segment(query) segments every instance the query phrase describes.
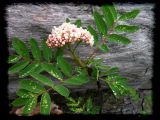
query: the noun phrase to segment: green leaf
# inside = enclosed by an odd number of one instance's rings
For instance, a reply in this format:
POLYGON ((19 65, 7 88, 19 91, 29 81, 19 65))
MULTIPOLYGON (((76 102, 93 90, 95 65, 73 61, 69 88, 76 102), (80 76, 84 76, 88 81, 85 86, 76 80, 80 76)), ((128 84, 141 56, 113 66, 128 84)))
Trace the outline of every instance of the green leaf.
POLYGON ((29 42, 30 42, 32 54, 36 61, 37 60, 41 60, 41 52, 38 46, 38 44, 36 40, 32 38, 31 38, 29 42))
POLYGON ((11 104, 15 107, 19 107, 22 106, 26 104, 28 100, 28 98, 19 98, 15 99, 11 104))
POLYGON ((140 99, 138 94, 135 89, 131 88, 129 89, 130 95, 131 97, 134 102, 139 102, 140 99))
POLYGON ((21 58, 21 56, 13 55, 11 56, 9 56, 8 59, 8 63, 13 63, 18 62, 21 58))
POLYGON ((44 93, 43 95, 42 93, 40 104, 40 113, 44 115, 49 115, 51 110, 51 99, 49 94, 48 93, 44 93))
POLYGON ((45 63, 43 64, 42 65, 43 69, 47 71, 49 73, 56 78, 60 80, 64 80, 63 79, 62 73, 56 68, 57 67, 52 64, 51 64, 47 63, 49 64, 45 63))
POLYGON ((89 112, 93 107, 92 99, 90 98, 88 98, 86 102, 85 106, 87 110, 85 111, 89 112))
POLYGON ((26 115, 27 115, 32 112, 35 108, 37 104, 37 97, 32 97, 34 98, 30 98, 25 105, 23 110, 23 114, 26 115))
POLYGON ((75 21, 75 24, 78 28, 81 27, 81 20, 79 19, 75 21))
POLYGON ((107 27, 103 19, 100 14, 96 11, 94 11, 93 14, 96 25, 98 30, 102 35, 106 36, 107 32, 107 27))
POLYGON ((110 68, 104 69, 106 71, 101 71, 100 74, 100 76, 105 76, 114 74, 119 71, 119 68, 117 67, 111 67, 113 68, 108 69, 110 68))
POLYGON ((37 74, 38 74, 44 71, 44 70, 41 63, 40 62, 39 66, 34 69, 34 72, 35 70, 37 74))
POLYGON ((72 75, 72 67, 65 59, 60 56, 58 56, 57 59, 57 64, 58 66, 65 75, 69 77, 72 75))
POLYGON ((115 5, 103 5, 101 8, 103 12, 106 23, 108 28, 111 28, 114 22, 117 18, 117 12, 114 6, 115 5))
POLYGON ((103 52, 109 52, 109 49, 107 45, 103 43, 103 44, 99 46, 99 49, 103 52))
POLYGON ((56 85, 53 89, 59 93, 61 95, 65 97, 68 97, 70 93, 70 91, 68 90, 69 89, 61 85, 56 85))
POLYGON ((47 62, 50 62, 52 59, 52 49, 48 47, 45 41, 43 39, 42 43, 42 47, 43 57, 47 62))
POLYGON ((26 67, 21 71, 20 70, 19 77, 22 78, 28 76, 30 73, 35 71, 35 69, 40 65, 37 63, 32 63, 26 67))
POLYGON ((61 47, 56 49, 55 58, 57 58, 59 56, 63 56, 63 53, 64 49, 65 48, 61 47))
POLYGON ((19 89, 16 93, 16 95, 22 98, 30 98, 35 96, 36 94, 33 93, 29 91, 22 88, 23 89, 19 89))
POLYGON ((94 67, 93 66, 91 76, 93 76, 96 81, 98 70, 98 69, 94 67))
POLYGON ((133 19, 140 13, 140 10, 139 9, 135 9, 129 12, 127 12, 120 16, 119 20, 123 21, 133 19))
POLYGON ((46 90, 38 83, 31 80, 21 80, 20 84, 20 88, 23 89, 30 91, 34 93, 40 93, 46 90))
POLYGON ((118 75, 111 75, 107 77, 106 80, 107 83, 111 89, 114 95, 117 97, 125 96, 125 95, 129 94, 129 88, 126 83, 126 78, 124 78, 118 75))
POLYGON ((111 34, 108 38, 107 40, 111 42, 118 42, 122 44, 129 44, 131 41, 127 38, 123 36, 115 34, 111 34))
POLYGON ((86 76, 82 73, 78 75, 69 79, 65 80, 64 83, 72 85, 81 85, 86 83, 90 81, 89 80, 87 76, 86 76))
POLYGON ((118 32, 125 32, 132 33, 137 31, 138 29, 139 31, 139 27, 138 26, 134 26, 124 25, 119 25, 115 27, 115 31, 118 32))
POLYGON ((18 54, 24 57, 29 58, 30 56, 29 55, 29 51, 24 42, 23 43, 20 39, 16 38, 13 38, 12 45, 14 49, 17 53, 18 54))
POLYGON ((90 114, 99 114, 100 108, 100 106, 94 106, 89 113, 90 114))
POLYGON ((98 36, 95 30, 89 25, 87 28, 88 31, 93 35, 94 39, 94 44, 97 45, 98 41, 99 41, 98 36))
POLYGON ((119 70, 119 68, 117 67, 112 67, 108 72, 107 70, 108 74, 115 72, 118 72, 119 70))
POLYGON ((53 87, 54 85, 53 81, 45 76, 40 74, 34 73, 30 73, 31 76, 37 80, 48 86, 53 87))
POLYGON ((15 64, 9 68, 9 73, 16 73, 25 68, 29 63, 29 61, 25 60, 23 61, 21 61, 15 64))
POLYGON ((99 65, 95 67, 99 68, 97 69, 105 70, 105 71, 110 69, 112 67, 102 64, 99 65))
POLYGON ((65 20, 67 23, 71 21, 70 20, 69 18, 65 18, 67 19, 65 20))
POLYGON ((90 63, 90 64, 94 66, 98 66, 102 64, 103 63, 103 59, 99 58, 95 58, 91 60, 90 63))

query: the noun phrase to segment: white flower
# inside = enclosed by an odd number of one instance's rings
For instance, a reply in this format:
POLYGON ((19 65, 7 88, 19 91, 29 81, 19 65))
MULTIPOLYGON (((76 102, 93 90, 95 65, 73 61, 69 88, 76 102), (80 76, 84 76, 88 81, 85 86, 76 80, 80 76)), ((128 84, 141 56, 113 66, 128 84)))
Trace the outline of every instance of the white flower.
POLYGON ((93 36, 90 33, 90 32, 85 29, 81 28, 83 27, 78 28, 76 25, 70 23, 66 23, 66 22, 61 25, 62 26, 56 27, 54 26, 52 30, 51 35, 50 33, 46 42, 49 47, 61 47, 67 43, 69 42, 74 43, 74 42, 82 40, 82 41, 88 43, 86 44, 90 44, 90 46, 93 46, 94 42, 93 36))

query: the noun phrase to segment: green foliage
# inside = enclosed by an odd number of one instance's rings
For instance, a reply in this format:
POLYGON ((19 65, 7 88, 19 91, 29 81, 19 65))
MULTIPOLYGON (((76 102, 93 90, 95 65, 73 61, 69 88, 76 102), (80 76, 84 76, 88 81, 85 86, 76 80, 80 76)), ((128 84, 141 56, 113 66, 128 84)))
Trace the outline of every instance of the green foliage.
POLYGON ((100 14, 96 11, 95 10, 93 14, 95 22, 98 30, 102 35, 106 36, 107 32, 107 27, 103 19, 100 14))
POLYGON ((20 89, 16 92, 16 95, 22 98, 30 98, 36 96, 34 95, 38 95, 37 94, 30 92, 32 90, 27 91, 29 90, 27 90, 24 88, 20 89))
POLYGON ((102 67, 100 66, 101 71, 100 74, 101 77, 104 76, 115 74, 118 72, 119 72, 119 68, 117 67, 111 67, 105 66, 107 67, 102 67))
POLYGON ((24 42, 23 43, 20 39, 16 38, 13 38, 12 42, 12 46, 17 53, 18 54, 21 56, 25 57, 26 58, 30 58, 28 49, 27 48, 24 42))
POLYGON ((9 68, 9 73, 16 73, 23 69, 24 68, 29 64, 29 61, 25 60, 21 60, 23 61, 20 61, 9 68))
POLYGON ((99 48, 101 51, 107 53, 105 52, 109 52, 109 49, 107 45, 103 43, 100 47, 99 45, 99 48))
POLYGON ((132 33, 137 31, 138 29, 139 31, 139 27, 138 26, 134 26, 124 25, 119 25, 115 27, 115 31, 118 32, 125 32, 132 33))
POLYGON ((56 85, 56 87, 55 85, 53 89, 59 93, 61 95, 65 97, 68 97, 70 93, 70 91, 68 90, 69 89, 61 85, 56 85))
POLYGON ((75 24, 78 28, 81 27, 81 20, 79 19, 75 21, 75 24))
POLYGON ((86 110, 85 114, 98 114, 100 110, 100 106, 93 106, 93 103, 91 98, 89 97, 86 102, 84 106, 84 107, 86 110))
POLYGON ((37 74, 39 74, 44 71, 43 66, 42 68, 42 64, 38 64, 40 65, 33 70, 36 71, 37 74))
POLYGON ((133 19, 140 13, 140 10, 139 9, 135 9, 129 12, 124 13, 122 16, 120 16, 119 20, 123 21, 133 19))
POLYGON ((31 38, 29 42, 30 42, 30 43, 32 54, 36 61, 37 60, 41 60, 41 52, 38 46, 38 44, 36 40, 32 38, 31 38))
POLYGON ((55 59, 56 58, 59 56, 63 56, 63 54, 64 48, 62 46, 61 48, 57 48, 55 55, 55 59))
POLYGON ((74 77, 68 79, 64 81, 64 83, 72 85, 81 85, 85 83, 89 82, 89 80, 85 74, 83 73, 80 74, 74 77))
POLYGON ((98 106, 93 105, 92 99, 90 97, 84 102, 82 98, 83 97, 80 97, 76 100, 70 97, 66 99, 68 100, 67 105, 72 112, 76 113, 91 114, 98 114, 100 109, 100 107, 98 106))
POLYGON ((11 55, 13 56, 9 56, 8 59, 8 63, 13 63, 18 62, 21 58, 21 56, 15 55, 11 55))
POLYGON ((108 28, 111 28, 114 22, 117 18, 117 12, 114 6, 112 5, 104 5, 101 7, 106 23, 108 28))
POLYGON ((46 90, 37 82, 35 82, 31 80, 21 80, 20 83, 20 88, 23 89, 27 90, 34 93, 40 93, 46 90))
POLYGON ((48 47, 45 41, 43 39, 42 43, 42 47, 43 57, 47 62, 50 62, 52 58, 52 49, 48 47))
POLYGON ((67 23, 71 21, 70 20, 69 18, 65 18, 67 19, 65 20, 67 23))
POLYGON ((35 71, 35 69, 40 65, 37 63, 32 63, 30 64, 22 70, 19 72, 19 77, 22 78, 23 78, 29 75, 30 73, 35 71))
POLYGON ((47 77, 43 75, 35 73, 31 73, 30 75, 35 79, 48 86, 53 87, 54 85, 53 81, 47 77))
POLYGON ((56 78, 60 80, 63 80, 63 77, 61 72, 57 69, 55 65, 51 64, 47 63, 49 64, 46 63, 44 64, 42 64, 43 69, 47 71, 49 73, 56 78))
POLYGON ((76 100, 72 99, 74 98, 68 97, 67 100, 68 100, 67 105, 71 111, 75 113, 79 113, 83 112, 83 107, 81 107, 79 106, 81 101, 82 101, 82 98, 80 97, 76 100))
POLYGON ((58 66, 61 70, 66 76, 71 77, 72 73, 72 67, 65 59, 60 56, 58 56, 57 59, 57 64, 58 66))
POLYGON ((98 41, 99 41, 98 36, 98 35, 94 29, 89 25, 87 28, 87 29, 94 37, 94 45, 97 45, 98 41))
POLYGON ((152 93, 151 91, 150 93, 144 96, 143 109, 141 110, 140 111, 141 114, 146 115, 152 114, 153 105, 153 101, 151 100, 153 100, 152 96, 153 98, 152 93))
POLYGON ((44 95, 43 93, 41 97, 40 108, 40 113, 44 115, 49 115, 51 110, 51 99, 49 94, 48 93, 44 93, 44 95))
POLYGON ((123 36, 115 34, 111 34, 108 38, 107 40, 113 42, 117 42, 123 44, 129 44, 131 41, 127 38, 123 36))
POLYGON ((131 97, 132 101, 134 101, 136 103, 140 102, 139 101, 139 96, 134 88, 129 88, 129 93, 131 97))
POLYGON ((28 98, 19 98, 15 99, 11 104, 15 107, 19 107, 22 106, 26 104, 28 100, 28 98))
POLYGON ((37 97, 32 97, 34 98, 29 98, 29 99, 26 103, 23 110, 23 115, 27 115, 28 117, 29 113, 31 113, 33 111, 37 104, 37 97))
POLYGON ((126 96, 129 92, 128 86, 127 86, 126 82, 126 78, 124 78, 118 75, 108 75, 110 76, 106 77, 106 82, 109 86, 111 89, 113 93, 116 97, 126 96))

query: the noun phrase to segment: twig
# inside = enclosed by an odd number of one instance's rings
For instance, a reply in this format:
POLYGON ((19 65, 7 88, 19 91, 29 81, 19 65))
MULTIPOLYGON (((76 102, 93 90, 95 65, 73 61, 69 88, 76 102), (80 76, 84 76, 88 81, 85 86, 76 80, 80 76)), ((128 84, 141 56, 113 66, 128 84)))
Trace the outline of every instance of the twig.
POLYGON ((68 47, 72 57, 81 67, 86 67, 86 65, 80 60, 79 56, 77 56, 68 43, 68 47))
POLYGON ((74 53, 77 47, 78 47, 81 42, 80 40, 76 45, 73 50, 74 53))
POLYGON ((91 53, 89 57, 86 61, 86 63, 87 65, 90 60, 91 60, 98 49, 98 47, 96 47, 101 45, 106 42, 106 39, 111 35, 115 28, 115 24, 117 23, 117 19, 113 24, 111 29, 107 35, 107 36, 102 38, 102 42, 99 43, 99 45, 97 45, 93 52, 91 53))

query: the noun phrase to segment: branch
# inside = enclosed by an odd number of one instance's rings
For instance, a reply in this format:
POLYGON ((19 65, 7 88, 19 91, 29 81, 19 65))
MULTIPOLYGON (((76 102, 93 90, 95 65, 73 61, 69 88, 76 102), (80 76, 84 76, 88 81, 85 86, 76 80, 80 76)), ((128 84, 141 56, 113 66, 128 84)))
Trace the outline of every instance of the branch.
POLYGON ((71 57, 82 67, 86 67, 85 63, 83 63, 79 57, 79 55, 78 57, 72 49, 70 45, 68 43, 68 47, 71 54, 71 57))
POLYGON ((88 63, 93 57, 98 49, 98 47, 97 46, 99 46, 106 42, 106 39, 111 35, 115 28, 115 24, 117 23, 117 19, 113 24, 111 29, 107 35, 107 36, 102 38, 102 41, 99 45, 98 44, 94 50, 90 55, 88 59, 86 60, 86 64, 88 64, 88 63))

